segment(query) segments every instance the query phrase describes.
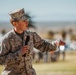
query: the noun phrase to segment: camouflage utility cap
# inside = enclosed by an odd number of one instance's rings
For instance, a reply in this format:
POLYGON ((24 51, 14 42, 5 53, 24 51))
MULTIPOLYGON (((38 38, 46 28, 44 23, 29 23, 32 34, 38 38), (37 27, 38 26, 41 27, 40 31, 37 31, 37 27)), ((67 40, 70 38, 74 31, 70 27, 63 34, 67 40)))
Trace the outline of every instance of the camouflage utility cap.
POLYGON ((27 20, 29 18, 25 13, 24 8, 20 9, 19 9, 12 11, 9 13, 12 19, 21 20, 27 20))

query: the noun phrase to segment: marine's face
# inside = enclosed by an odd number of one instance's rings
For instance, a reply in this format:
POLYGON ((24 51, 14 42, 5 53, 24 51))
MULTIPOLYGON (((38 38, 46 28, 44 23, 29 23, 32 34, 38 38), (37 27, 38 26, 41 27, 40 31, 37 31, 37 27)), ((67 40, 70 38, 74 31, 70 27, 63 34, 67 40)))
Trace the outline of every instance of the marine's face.
POLYGON ((16 28, 19 30, 23 31, 28 29, 28 21, 26 20, 21 20, 17 22, 17 24, 16 28))

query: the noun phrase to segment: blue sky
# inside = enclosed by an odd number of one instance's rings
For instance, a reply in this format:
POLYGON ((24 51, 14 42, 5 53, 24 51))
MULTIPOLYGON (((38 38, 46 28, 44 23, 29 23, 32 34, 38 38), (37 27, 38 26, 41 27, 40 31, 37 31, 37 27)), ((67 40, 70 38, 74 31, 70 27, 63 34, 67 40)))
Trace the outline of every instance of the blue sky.
POLYGON ((0 0, 0 21, 9 21, 10 17, 8 13, 13 10, 21 8, 24 8, 26 12, 30 12, 30 15, 35 17, 33 19, 33 20, 38 21, 76 21, 76 0, 0 0))

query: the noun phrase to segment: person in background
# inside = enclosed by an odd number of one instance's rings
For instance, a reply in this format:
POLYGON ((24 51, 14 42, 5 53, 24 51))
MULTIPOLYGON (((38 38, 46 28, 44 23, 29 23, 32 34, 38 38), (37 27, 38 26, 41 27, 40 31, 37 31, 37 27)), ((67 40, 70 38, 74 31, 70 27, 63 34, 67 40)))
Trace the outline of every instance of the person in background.
MULTIPOLYGON (((36 73, 32 65, 32 59, 33 47, 37 48, 38 49, 42 52, 48 51, 47 52, 51 51, 55 51, 57 46, 58 45, 54 43, 54 44, 48 42, 42 39, 36 32, 32 32, 28 30, 28 23, 29 23, 28 21, 29 17, 27 17, 25 12, 24 9, 25 8, 22 8, 14 11, 12 11, 8 14, 11 16, 10 21, 10 23, 13 25, 13 29, 10 31, 5 35, 4 36, 1 42, 0 55, 0 65, 4 65, 5 68, 4 69, 2 73, 2 75, 36 75, 36 73)), ((59 41, 58 43, 60 43, 59 41)))

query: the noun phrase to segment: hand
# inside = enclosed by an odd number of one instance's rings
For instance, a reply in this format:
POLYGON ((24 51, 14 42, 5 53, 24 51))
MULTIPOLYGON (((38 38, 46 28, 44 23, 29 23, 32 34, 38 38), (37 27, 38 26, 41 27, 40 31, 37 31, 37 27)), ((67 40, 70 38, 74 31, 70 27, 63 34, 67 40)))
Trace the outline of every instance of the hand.
POLYGON ((64 41, 60 40, 59 43, 59 45, 65 45, 66 43, 64 41))
POLYGON ((67 44, 63 41, 61 40, 56 40, 54 43, 58 46, 63 45, 67 44))
POLYGON ((26 44, 26 46, 22 47, 21 52, 22 55, 30 53, 29 52, 29 48, 26 44))

